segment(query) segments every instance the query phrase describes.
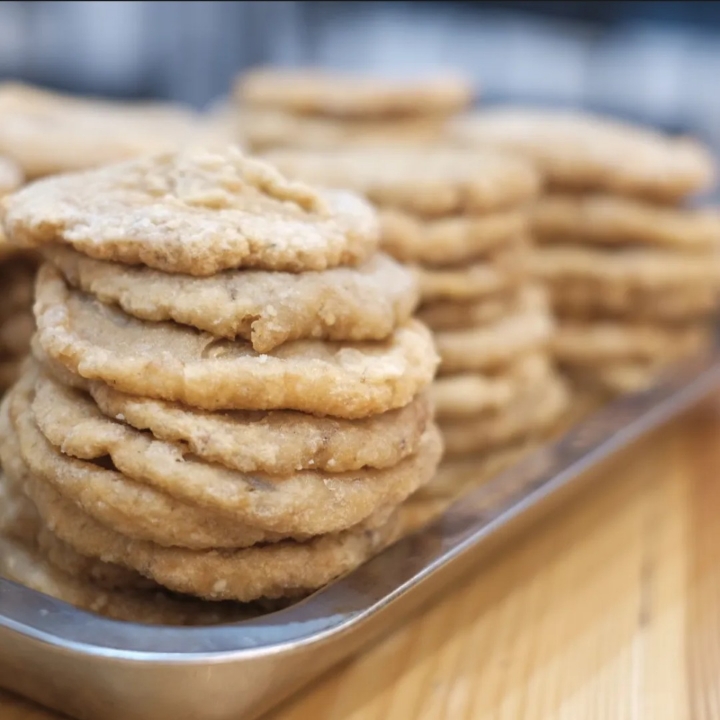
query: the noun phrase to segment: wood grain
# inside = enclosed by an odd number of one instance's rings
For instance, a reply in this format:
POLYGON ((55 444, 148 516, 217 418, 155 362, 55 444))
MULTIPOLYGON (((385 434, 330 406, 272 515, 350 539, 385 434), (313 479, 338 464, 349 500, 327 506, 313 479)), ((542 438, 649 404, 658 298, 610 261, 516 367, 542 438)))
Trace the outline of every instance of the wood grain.
MULTIPOLYGON (((276 711, 266 720, 460 720, 499 719, 668 720, 720 718, 720 405, 718 398, 655 434, 600 469, 593 487, 477 571, 465 584, 449 588, 444 597, 366 653, 340 667, 276 711)), ((6 694, 0 696, 0 717, 4 720, 48 720, 59 717, 6 694)))

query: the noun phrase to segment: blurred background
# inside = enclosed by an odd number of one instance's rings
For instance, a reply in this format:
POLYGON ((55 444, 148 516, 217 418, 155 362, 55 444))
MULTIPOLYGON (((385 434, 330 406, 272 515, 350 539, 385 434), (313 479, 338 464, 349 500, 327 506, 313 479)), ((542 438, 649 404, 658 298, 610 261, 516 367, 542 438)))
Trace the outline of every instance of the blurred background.
POLYGON ((481 102, 517 101, 587 107, 658 125, 672 131, 691 131, 720 148, 720 2, 442 2, 0 2, 0 74, 4 78, 23 79, 63 90, 130 98, 168 98, 203 107, 225 94, 236 72, 257 64, 312 65, 395 74, 410 74, 440 67, 456 67, 469 75, 481 90, 481 102))

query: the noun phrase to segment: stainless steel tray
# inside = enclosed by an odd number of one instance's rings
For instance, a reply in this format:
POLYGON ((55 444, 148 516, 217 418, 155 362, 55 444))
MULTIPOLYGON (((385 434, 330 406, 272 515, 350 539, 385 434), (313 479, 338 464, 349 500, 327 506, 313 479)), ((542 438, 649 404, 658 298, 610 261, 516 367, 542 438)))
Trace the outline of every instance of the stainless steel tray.
POLYGON ((452 505, 443 516, 418 534, 404 539, 356 571, 288 609, 242 623, 204 628, 171 628, 116 622, 89 614, 8 581, 0 580, 0 684, 80 719, 189 720, 254 718, 366 643, 399 624, 410 612, 511 534, 520 531, 597 473, 587 474, 588 469, 695 403, 720 385, 720 351, 685 364, 648 392, 626 396, 579 424, 556 443, 548 445, 452 505))

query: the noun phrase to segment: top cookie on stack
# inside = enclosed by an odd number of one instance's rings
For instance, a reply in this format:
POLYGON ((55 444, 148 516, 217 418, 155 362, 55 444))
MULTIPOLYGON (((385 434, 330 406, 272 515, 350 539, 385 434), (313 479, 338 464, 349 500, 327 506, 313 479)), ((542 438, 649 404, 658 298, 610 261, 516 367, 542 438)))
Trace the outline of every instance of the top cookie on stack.
POLYGON ((447 118, 471 104, 473 92, 467 81, 455 75, 449 75, 413 80, 394 80, 328 72, 315 69, 255 69, 239 77, 235 84, 234 97, 240 108, 242 129, 249 147, 257 152, 277 147, 329 148, 355 144, 402 143, 428 143, 440 139, 447 118))
POLYGON ((421 281, 421 317, 434 331, 441 357, 440 375, 433 389, 448 454, 488 452, 535 434, 553 422, 564 408, 566 395, 546 357, 553 324, 542 292, 530 283, 528 262, 527 209, 540 190, 539 175, 527 161, 488 151, 468 152, 448 149, 421 150, 383 147, 327 152, 277 150, 267 157, 288 175, 332 187, 347 187, 362 193, 378 206, 381 220, 383 249, 413 267, 421 281))
POLYGON ((716 172, 711 155, 702 145, 688 138, 672 138, 653 131, 598 117, 561 112, 522 110, 497 110, 478 113, 458 121, 453 129, 460 141, 473 146, 494 146, 513 150, 531 158, 546 175, 549 191, 534 207, 531 227, 540 247, 533 258, 536 274, 549 285, 561 323, 555 343, 556 356, 581 383, 614 393, 648 386, 665 364, 703 347, 712 332, 708 318, 720 310, 720 212, 681 207, 688 195, 710 188, 716 172))
POLYGON ((172 150, 191 143, 206 144, 231 141, 214 135, 223 135, 213 124, 206 127, 204 119, 188 109, 167 103, 125 103, 117 101, 74 97, 14 82, 0 83, 0 153, 12 158, 22 169, 27 178, 31 179, 59 173, 97 167, 150 153, 172 150))
POLYGON ((40 365, 29 366, 7 400, 9 433, 1 452, 7 473, 25 476, 25 489, 50 533, 79 555, 131 569, 172 590, 211 599, 249 600, 306 594, 358 564, 393 538, 395 508, 433 475, 442 447, 426 392, 438 363, 429 331, 411 316, 418 299, 413 274, 377 250, 378 226, 373 208, 352 193, 318 190, 289 181, 271 167, 230 150, 223 154, 185 153, 156 156, 98 170, 39 181, 8 200, 4 220, 9 237, 20 246, 38 248, 48 261, 39 273, 35 309, 38 329, 33 348, 40 365))
POLYGON ((712 159, 706 148, 690 138, 672 138, 648 128, 635 126, 608 118, 575 112, 516 108, 483 110, 457 119, 451 128, 454 139, 466 144, 500 148, 525 156, 534 161, 545 176, 547 192, 603 192, 667 203, 680 201, 688 195, 708 187, 713 181, 715 175, 712 159))

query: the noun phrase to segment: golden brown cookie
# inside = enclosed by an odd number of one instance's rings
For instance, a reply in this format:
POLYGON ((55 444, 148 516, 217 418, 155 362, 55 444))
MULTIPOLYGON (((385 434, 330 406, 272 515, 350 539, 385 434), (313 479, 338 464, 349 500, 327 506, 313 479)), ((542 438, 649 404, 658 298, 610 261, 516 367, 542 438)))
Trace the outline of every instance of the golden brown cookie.
POLYGON ((429 396, 425 393, 399 409, 357 420, 314 416, 292 411, 211 413, 190 409, 182 405, 120 393, 107 385, 95 382, 89 384, 89 391, 101 411, 107 416, 149 432, 158 439, 186 446, 198 458, 242 472, 260 472, 283 476, 302 470, 341 472, 367 467, 376 468, 392 467, 417 451, 422 436, 431 418, 432 410, 429 396))
POLYGON ((433 425, 429 425, 418 442, 417 452, 392 467, 377 470, 369 468, 340 473, 316 471, 299 471, 280 476, 263 473, 242 473, 200 461, 183 446, 158 440, 127 425, 105 418, 90 399, 41 375, 37 381, 32 407, 35 422, 44 436, 66 456, 94 462, 109 458, 113 467, 130 480, 145 484, 181 501, 235 519, 238 523, 282 536, 296 537, 316 535, 344 530, 357 524, 382 507, 397 505, 431 478, 442 451, 439 435, 433 425))
POLYGON ((592 366, 619 361, 646 361, 678 359, 701 351, 711 342, 712 329, 702 324, 695 324, 684 326, 669 326, 648 323, 601 320, 586 323, 566 320, 560 322, 551 342, 552 351, 558 362, 575 366, 592 366))
POLYGON ((377 247, 379 229, 376 215, 370 206, 354 194, 337 191, 316 191, 305 185, 287 180, 269 165, 244 156, 233 146, 222 153, 191 151, 155 155, 95 170, 46 178, 23 189, 5 200, 4 229, 13 243, 27 248, 56 243, 69 245, 96 259, 143 265, 167 272, 206 276, 231 268, 249 267, 286 271, 321 270, 341 264, 355 264, 367 259, 377 247))
POLYGON ((563 368, 575 387, 581 391, 588 392, 593 392, 600 397, 610 398, 616 395, 640 391, 650 388, 659 378, 662 374, 678 362, 678 358, 661 358, 656 359, 624 360, 613 361, 595 365, 568 365, 563 368))
POLYGON ((58 272, 46 265, 39 271, 35 309, 38 326, 38 342, 49 357, 72 372, 90 380, 100 380, 122 392, 183 403, 208 410, 231 409, 263 410, 290 409, 322 415, 359 418, 404 406, 432 381, 437 362, 431 335, 423 325, 413 320, 398 328, 388 341, 373 343, 329 343, 312 340, 288 342, 268 354, 257 354, 248 343, 227 341, 173 323, 153 323, 137 320, 88 296, 68 289, 58 272))
POLYGON ((60 540, 43 526, 38 535, 37 542, 38 547, 44 558, 50 565, 73 578, 86 581, 96 587, 112 591, 119 590, 149 590, 157 592, 161 590, 160 586, 136 572, 123 567, 81 555, 60 540))
POLYGON ((526 212, 523 208, 481 215, 465 215, 428 220, 424 220, 402 211, 390 209, 380 209, 380 218, 383 249, 401 262, 438 266, 454 265, 479 258, 506 242, 525 235, 528 225, 526 212))
POLYGON ((278 109, 300 115, 320 115, 345 118, 401 116, 427 114, 449 114, 465 108, 472 100, 473 90, 468 80, 456 74, 447 74, 414 79, 396 79, 331 72, 317 68, 258 68, 242 74, 237 78, 234 89, 235 98, 241 103, 254 107, 278 109))
POLYGON ((10 422, 8 400, 4 399, 0 404, 0 446, 6 459, 5 472, 0 472, 0 535, 30 545, 34 544, 40 528, 40 521, 33 505, 27 501, 22 490, 25 479, 25 467, 20 458, 18 445, 14 441, 14 430, 10 422))
POLYGON ((443 116, 396 117, 391 119, 357 118, 336 118, 294 115, 283 111, 244 107, 237 110, 239 130, 244 141, 254 153, 263 153, 281 148, 322 151, 330 149, 383 147, 394 146, 428 147, 444 142, 447 119, 443 116))
POLYGON ((531 261, 534 276, 545 283, 549 288, 553 305, 561 316, 591 319, 604 316, 638 320, 675 322, 704 317, 715 313, 720 306, 720 253, 688 253, 657 249, 608 249, 565 245, 539 247, 533 254, 531 261))
POLYGON ((33 353, 45 372, 62 385, 91 394, 99 408, 107 417, 126 423, 139 430, 150 431, 157 439, 182 444, 199 458, 242 472, 264 472, 276 475, 285 475, 308 469, 341 472, 367 467, 382 468, 393 466, 418 450, 420 440, 432 416, 432 404, 427 390, 405 406, 389 412, 353 420, 329 417, 318 417, 294 411, 206 412, 178 404, 122 393, 100 382, 89 382, 48 359, 34 342, 33 353))
POLYGON ((526 353, 536 352, 548 345, 555 329, 553 320, 548 312, 547 303, 544 292, 538 288, 533 288, 526 298, 526 305, 516 314, 502 319, 495 323, 481 327, 462 330, 439 331, 435 335, 436 344, 441 357, 440 371, 442 375, 465 372, 476 372, 506 366, 526 353))
MULTIPOLYGON (((87 579, 102 587, 110 589, 133 588, 141 587, 159 589, 156 585, 139 575, 123 568, 80 556, 50 533, 44 527, 35 507, 22 491, 24 481, 0 474, 0 538, 20 543, 28 549, 40 550, 46 560, 53 566, 73 577, 87 579)), ((3 409, 2 414, 6 416, 7 412, 3 409)), ((0 426, 8 420, 3 419, 0 426)))
POLYGON ((672 324, 709 318, 717 314, 720 304, 720 288, 701 283, 689 284, 685 287, 680 283, 673 287, 655 289, 599 280, 565 278, 547 282, 553 306, 559 317, 589 321, 601 318, 667 323, 672 324))
POLYGON ((451 300, 439 300, 426 303, 417 311, 416 316, 434 331, 465 329, 471 327, 479 327, 496 322, 507 316, 514 315, 521 309, 524 295, 526 288, 521 286, 520 288, 496 293, 484 298, 464 302, 451 300))
POLYGON ((447 456, 464 453, 486 451, 492 448, 521 440, 527 437, 537 439, 554 427, 568 407, 570 398, 567 388, 563 382, 557 378, 551 378, 548 382, 540 383, 519 396, 507 407, 497 412, 483 413, 475 417, 466 417, 450 421, 442 421, 440 425, 443 434, 447 456))
MULTIPOLYGON (((418 456, 389 472, 407 488, 392 485, 392 480, 387 473, 376 484, 361 482, 362 488, 340 484, 342 474, 324 490, 325 500, 335 497, 339 506, 343 495, 348 504, 340 507, 335 515, 323 516, 322 506, 302 514, 282 504, 297 483, 297 478, 285 488, 282 478, 275 478, 276 487, 269 479, 245 477, 247 494, 254 489, 257 494, 244 512, 261 512, 257 517, 262 525, 274 524, 287 509, 287 531, 278 533, 243 523, 237 511, 218 512, 182 502, 171 495, 153 487, 153 477, 148 477, 148 483, 134 481, 121 473, 105 458, 86 461, 71 457, 54 447, 40 431, 31 407, 33 399, 32 377, 27 373, 9 396, 11 420, 10 428, 0 439, 0 456, 8 476, 23 484, 30 472, 37 480, 50 485, 101 523, 125 535, 167 546, 180 546, 198 549, 248 546, 258 543, 276 542, 284 538, 307 539, 316 529, 349 526, 367 517, 384 498, 391 502, 429 479, 439 459, 441 447, 436 429, 430 428, 419 449, 418 456), (264 519, 261 510, 267 508, 268 517, 264 519), (390 481, 386 488, 382 479, 390 481)), ((217 487, 218 472, 208 465, 204 472, 217 487)), ((137 467, 152 461, 153 456, 146 456, 133 461, 137 467)), ((182 468, 178 468, 168 479, 182 478, 182 468)), ((78 440, 73 439, 68 449, 77 451, 78 440)), ((314 475, 310 472, 307 488, 312 489, 314 475)), ((315 483, 313 492, 324 491, 315 483)), ((46 430, 51 419, 44 423, 46 430)))
POLYGON ((574 111, 535 109, 513 107, 479 111, 458 119, 451 131, 458 143, 471 147, 490 147, 518 153, 535 162, 546 177, 551 187, 561 189, 602 191, 648 198, 661 201, 675 201, 691 193, 708 188, 714 182, 715 168, 711 153, 692 139, 669 137, 651 129, 635 126, 612 119, 574 111))
POLYGON ((13 249, 3 257, 2 251, 3 243, 0 238, 0 394, 16 380, 20 364, 30 349, 30 340, 34 331, 34 321, 31 311, 32 306, 34 277, 37 264, 36 259, 13 249))
POLYGON ((257 352, 269 352, 286 341, 309 338, 356 341, 385 339, 411 316, 419 298, 419 291, 413 274, 386 255, 378 253, 358 267, 339 267, 320 272, 291 273, 248 270, 229 271, 207 278, 165 273, 142 267, 134 267, 92 259, 70 248, 57 246, 45 249, 45 255, 63 274, 72 285, 95 296, 104 303, 119 305, 129 315, 143 320, 162 321, 173 320, 228 339, 241 338, 250 342, 257 352))
POLYGON ((265 158, 289 177, 323 186, 353 190, 365 196, 380 207, 398 209, 413 214, 429 218, 460 214, 479 214, 511 208, 534 198, 540 189, 539 176, 532 166, 522 159, 486 150, 471 151, 447 148, 402 148, 388 147, 350 149, 331 151, 280 150, 266 154, 265 158))
POLYGON ((153 590, 109 590, 93 583, 84 578, 75 578, 52 565, 38 550, 31 549, 19 542, 0 537, 0 575, 36 591, 55 598, 84 610, 118 620, 148 624, 173 625, 210 625, 235 622, 259 615, 258 609, 234 603, 206 603, 193 599, 171 594, 160 588, 153 590))
POLYGON ((688 209, 649 204, 632 198, 606 194, 569 195, 551 194, 538 199, 532 209, 531 224, 534 237, 542 243, 586 243, 611 246, 634 244, 689 252, 696 251, 720 252, 720 211, 714 208, 688 209))
POLYGON ((148 542, 129 539, 99 524, 63 498, 49 486, 32 480, 28 481, 28 493, 49 529, 77 552, 135 570, 171 590, 214 600, 236 600, 247 602, 262 598, 290 597, 316 590, 338 577, 354 569, 395 539, 398 529, 396 516, 383 512, 359 528, 334 535, 325 535, 303 543, 288 541, 271 545, 262 545, 236 550, 216 550, 196 551, 178 548, 165 548, 148 542))
POLYGON ((496 250, 480 261, 446 267, 436 267, 414 266, 419 282, 422 304, 445 302, 469 303, 489 299, 516 291, 520 285, 529 278, 530 264, 530 248, 526 238, 519 238, 496 250))
POLYGON ((283 536, 244 525, 231 517, 188 505, 141 483, 131 481, 115 470, 100 463, 85 462, 66 456, 51 445, 38 429, 30 410, 31 397, 21 382, 9 395, 11 418, 10 431, 0 437, 0 460, 8 477, 23 485, 31 474, 38 482, 46 483, 99 522, 125 535, 148 540, 161 545, 200 548, 245 547, 260 542, 275 542, 283 536))
POLYGON ((125 103, 107 100, 79 98, 14 82, 0 84, 0 152, 13 159, 30 178, 91 168, 147 154, 171 150, 186 144, 203 141, 201 119, 190 110, 166 103, 125 103))
POLYGON ((438 419, 466 417, 489 411, 498 411, 510 404, 520 395, 537 385, 546 384, 553 374, 551 364, 545 354, 535 353, 521 358, 496 372, 474 373, 463 373, 442 376, 436 379, 432 387, 432 394, 438 419))

